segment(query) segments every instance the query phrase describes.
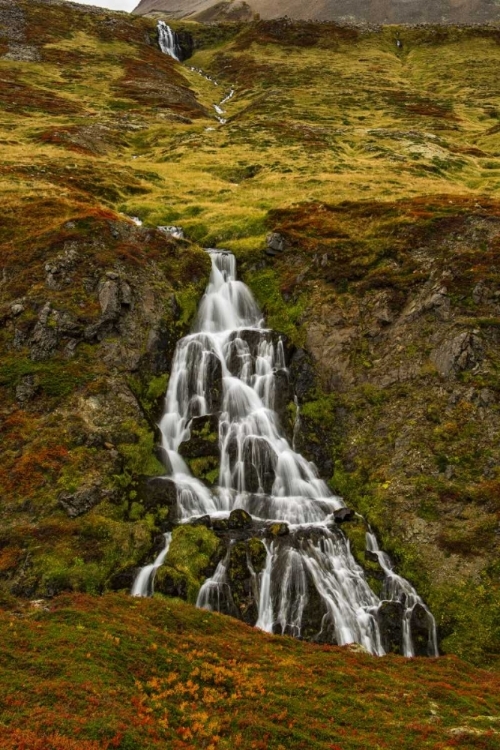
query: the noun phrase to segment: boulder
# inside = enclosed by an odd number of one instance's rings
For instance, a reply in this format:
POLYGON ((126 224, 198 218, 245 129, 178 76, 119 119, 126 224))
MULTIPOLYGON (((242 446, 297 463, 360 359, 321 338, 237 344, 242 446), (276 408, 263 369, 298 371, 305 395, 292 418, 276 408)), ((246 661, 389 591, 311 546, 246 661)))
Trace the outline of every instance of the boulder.
POLYGON ((211 516, 205 515, 191 521, 190 524, 192 526, 204 526, 207 528, 211 528, 212 526, 212 522, 210 517, 211 516))
POLYGON ((279 537, 286 536, 290 534, 290 530, 288 524, 281 522, 275 522, 268 526, 266 530, 266 536, 269 538, 274 538, 279 537))
POLYGON ((238 529, 245 528, 252 525, 252 516, 243 509, 236 509, 230 512, 228 523, 228 527, 230 530, 234 529, 238 529))

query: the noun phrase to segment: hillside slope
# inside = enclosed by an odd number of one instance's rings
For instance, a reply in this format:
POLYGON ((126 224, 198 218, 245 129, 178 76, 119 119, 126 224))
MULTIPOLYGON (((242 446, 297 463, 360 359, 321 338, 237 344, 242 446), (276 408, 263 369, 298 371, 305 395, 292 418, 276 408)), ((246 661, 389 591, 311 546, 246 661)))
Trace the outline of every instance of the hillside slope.
POLYGON ((167 747, 176 750, 197 748, 259 750, 358 750, 373 749, 455 748, 493 750, 498 747, 499 677, 473 668, 454 658, 404 660, 389 656, 379 660, 350 648, 322 647, 287 638, 266 635, 232 619, 201 611, 176 600, 136 600, 111 594, 99 599, 76 595, 57 598, 48 609, 27 606, 10 615, 0 614, 0 682, 2 686, 0 716, 3 750, 150 750, 167 747))
MULTIPOLYGON (((286 334, 301 358, 294 376, 302 421, 297 444, 335 489, 368 518, 401 571, 418 587, 437 617, 443 650, 491 666, 499 658, 499 360, 500 146, 499 33, 495 28, 392 28, 366 32, 331 24, 267 22, 210 26, 178 22, 177 31, 195 36, 196 53, 184 67, 159 52, 154 20, 52 2, 1 2, 0 61, 2 226, 0 234, 2 343, 0 366, 2 432, 0 565, 2 602, 15 607, 16 597, 51 597, 67 589, 98 593, 112 589, 128 590, 139 565, 151 561, 172 521, 167 507, 143 493, 144 477, 164 472, 155 455, 155 431, 176 339, 188 332, 210 265, 201 247, 224 246, 236 253, 242 275, 261 303, 270 326, 286 334), (174 240, 156 227, 180 223, 188 240, 174 240), (221 124, 213 107, 234 89, 221 124), (199 67, 218 80, 218 86, 196 71, 199 67)), ((364 554, 364 527, 354 524, 347 530, 357 555, 376 585, 376 570, 364 554)), ((296 411, 292 401, 287 408, 290 429, 296 411)))
POLYGON ((205 22, 228 19, 251 21, 257 13, 261 19, 281 18, 286 17, 297 20, 340 21, 377 24, 419 24, 426 23, 479 24, 500 20, 500 7, 492 0, 314 0, 306 5, 299 0, 232 0, 220 2, 216 0, 141 0, 133 12, 141 15, 161 12, 173 18, 190 18, 205 22))

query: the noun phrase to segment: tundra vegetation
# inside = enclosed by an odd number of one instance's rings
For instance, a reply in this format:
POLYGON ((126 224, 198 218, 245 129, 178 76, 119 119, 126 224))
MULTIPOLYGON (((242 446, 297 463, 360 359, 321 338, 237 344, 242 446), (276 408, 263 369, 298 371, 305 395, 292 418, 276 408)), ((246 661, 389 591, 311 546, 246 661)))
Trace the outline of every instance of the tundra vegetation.
MULTIPOLYGON (((42 0, 0 1, 0 266, 0 391, 2 423, 0 585, 7 685, 12 686, 3 718, 11 748, 147 748, 172 740, 176 747, 401 747, 496 747, 494 677, 454 658, 491 670, 498 664, 500 637, 499 545, 500 141, 500 30, 494 27, 391 27, 369 30, 306 22, 274 21, 215 25, 175 22, 176 30, 192 34, 196 51, 183 67, 158 51, 155 20, 42 0), (443 660, 407 663, 262 636, 235 622, 197 611, 175 599, 133 602, 109 593, 102 599, 86 596, 127 589, 136 566, 151 560, 172 520, 171 507, 144 494, 143 477, 163 473, 155 451, 155 431, 176 339, 187 333, 209 273, 205 246, 223 246, 236 253, 241 273, 264 309, 268 322, 304 354, 300 382, 301 428, 297 445, 338 493, 371 523, 402 573, 414 583, 437 617, 443 660), (214 724, 191 708, 197 691, 206 694, 214 724), (224 126, 217 123, 213 107, 233 88, 224 126), (156 227, 182 225, 187 239, 175 241, 156 227), (266 237, 273 231, 281 236, 283 252, 270 255, 266 237), (241 674, 224 659, 229 652, 247 665, 241 674), (173 702, 169 679, 187 699, 173 702), (218 87, 189 67, 202 69, 218 81, 218 87), (415 718, 404 733, 399 713, 415 718), (26 600, 44 600, 40 610, 29 609, 26 600), (222 718, 224 695, 234 703, 222 718)), ((202 531, 179 536, 166 570, 192 602, 216 542, 202 531)), ((345 524, 354 551, 377 587, 376 575, 364 557, 361 526, 345 524)), ((214 482, 214 467, 207 456, 190 461, 202 477, 214 482)))

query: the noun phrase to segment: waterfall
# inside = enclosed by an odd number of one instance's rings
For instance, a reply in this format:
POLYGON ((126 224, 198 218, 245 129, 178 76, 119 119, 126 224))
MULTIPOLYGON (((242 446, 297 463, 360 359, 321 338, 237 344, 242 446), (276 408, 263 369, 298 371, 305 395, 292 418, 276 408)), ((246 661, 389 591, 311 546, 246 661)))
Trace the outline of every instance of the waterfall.
POLYGON ((160 48, 163 53, 169 55, 180 62, 182 55, 182 51, 178 40, 178 36, 164 21, 160 20, 157 25, 158 31, 158 39, 160 48))
MULTIPOLYGON (((437 655, 435 620, 411 585, 393 571, 388 556, 381 552, 371 531, 367 536, 367 549, 378 562, 385 580, 381 599, 373 592, 351 552, 349 542, 335 523, 334 512, 346 507, 340 497, 333 496, 313 465, 297 452, 284 436, 275 407, 283 379, 287 377, 284 341, 264 325, 263 317, 248 287, 237 279, 235 257, 224 250, 208 250, 213 268, 191 334, 178 341, 160 427, 171 476, 178 488, 178 516, 181 524, 202 516, 225 519, 233 509, 243 509, 252 516, 256 536, 265 537, 265 529, 278 522, 286 522, 288 533, 264 542, 268 557, 260 574, 251 569, 258 610, 257 627, 266 631, 293 635, 310 637, 312 608, 319 623, 314 636, 317 640, 341 645, 356 642, 375 655, 385 654, 379 613, 384 602, 389 602, 402 613, 402 651, 407 657, 415 654, 412 638, 412 617, 417 604, 427 621, 429 655, 437 655), (220 462, 218 486, 212 490, 193 476, 178 449, 189 437, 192 418, 211 414, 218 415, 220 462)), ((200 590, 197 606, 230 613, 233 607, 227 575, 229 552, 200 590)), ((295 429, 299 428, 298 409, 295 429)))
POLYGON ((132 596, 145 597, 152 595, 154 592, 154 579, 156 571, 163 563, 168 553, 172 537, 172 534, 169 532, 164 535, 165 540, 164 547, 152 564, 142 567, 139 572, 134 582, 131 593, 132 596))

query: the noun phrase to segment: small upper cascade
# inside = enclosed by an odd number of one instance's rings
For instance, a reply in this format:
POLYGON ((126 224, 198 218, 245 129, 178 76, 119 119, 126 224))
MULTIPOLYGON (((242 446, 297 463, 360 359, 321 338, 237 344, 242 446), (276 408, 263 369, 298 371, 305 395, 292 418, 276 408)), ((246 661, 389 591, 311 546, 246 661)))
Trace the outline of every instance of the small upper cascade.
POLYGON ((163 53, 167 54, 179 62, 182 57, 182 51, 179 42, 178 36, 164 21, 159 20, 157 25, 158 31, 158 39, 160 48, 163 53))
MULTIPOLYGON (((257 573, 247 553, 248 578, 256 613, 252 621, 260 629, 342 645, 357 642, 372 654, 383 655, 388 647, 383 620, 389 610, 397 615, 401 637, 400 651, 407 656, 415 655, 414 635, 425 642, 425 654, 438 655, 434 618, 409 582, 395 573, 389 559, 380 549, 371 530, 366 536, 366 551, 379 562, 380 574, 384 580, 380 596, 375 594, 350 549, 349 541, 336 524, 336 513, 346 508, 341 498, 333 495, 312 464, 295 450, 295 439, 300 428, 298 404, 292 445, 286 438, 277 408, 285 390, 291 400, 284 338, 264 326, 262 314, 248 287, 237 279, 235 256, 225 251, 209 249, 213 269, 191 333, 178 342, 160 426, 168 473, 177 487, 177 518, 182 524, 207 515, 220 523, 236 510, 250 517, 264 557, 257 573), (212 416, 218 424, 218 485, 211 488, 194 476, 182 454, 182 445, 188 443, 195 421, 212 416), (273 526, 284 527, 284 533, 271 539, 266 531, 273 526)), ((198 606, 239 616, 231 594, 230 575, 231 542, 214 573, 200 588, 198 606)), ((152 591, 152 575, 167 554, 164 550, 153 564, 140 572, 133 592, 139 595, 152 591)))

